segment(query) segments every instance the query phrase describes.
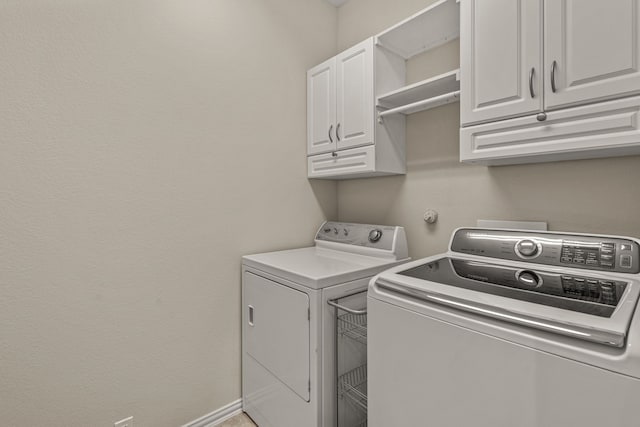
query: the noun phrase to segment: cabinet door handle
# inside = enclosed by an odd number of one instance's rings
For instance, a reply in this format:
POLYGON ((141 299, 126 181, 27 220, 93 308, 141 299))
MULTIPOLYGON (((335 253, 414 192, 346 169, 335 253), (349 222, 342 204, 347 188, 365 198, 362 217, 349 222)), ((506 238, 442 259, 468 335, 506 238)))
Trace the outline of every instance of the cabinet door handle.
POLYGON ((329 129, 328 132, 328 136, 331 143, 333 143, 333 139, 332 138, 331 133, 333 129, 333 124, 332 124, 329 129))
POLYGON ((338 143, 341 139, 339 134, 339 130, 341 125, 342 124, 338 123, 336 129, 336 136, 338 143))
POLYGON ((552 92, 554 93, 557 91, 555 79, 555 75, 557 66, 557 61, 554 60, 551 67, 551 84, 552 92))
POLYGON ((254 326, 254 308, 252 305, 248 305, 248 323, 250 326, 254 326))
POLYGON ((534 89, 533 82, 535 71, 535 67, 532 67, 530 71, 529 78, 529 86, 530 94, 532 98, 535 98, 535 94, 534 89))

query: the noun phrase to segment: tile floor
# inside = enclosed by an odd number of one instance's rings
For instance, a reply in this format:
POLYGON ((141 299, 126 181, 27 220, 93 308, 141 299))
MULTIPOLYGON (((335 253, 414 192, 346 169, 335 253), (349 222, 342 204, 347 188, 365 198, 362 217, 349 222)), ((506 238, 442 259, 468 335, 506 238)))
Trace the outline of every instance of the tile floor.
POLYGON ((245 414, 241 413, 229 419, 218 426, 219 427, 256 427, 256 426, 249 417, 245 414))

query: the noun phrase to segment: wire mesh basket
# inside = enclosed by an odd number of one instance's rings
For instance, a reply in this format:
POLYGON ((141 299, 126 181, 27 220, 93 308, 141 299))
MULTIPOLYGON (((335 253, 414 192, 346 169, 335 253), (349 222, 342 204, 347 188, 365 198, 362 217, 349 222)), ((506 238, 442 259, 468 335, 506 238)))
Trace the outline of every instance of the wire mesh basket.
POLYGON ((366 290, 327 301, 331 306, 335 307, 335 347, 336 351, 335 360, 337 411, 337 427, 367 427, 367 362, 366 358, 367 328, 366 290))
POLYGON ((339 397, 347 399, 366 414, 367 408, 367 365, 365 364, 343 374, 338 378, 338 389, 339 397))
POLYGON ((367 341, 367 318, 366 313, 362 314, 346 313, 338 316, 338 327, 337 325, 338 334, 348 337, 365 345, 367 341))

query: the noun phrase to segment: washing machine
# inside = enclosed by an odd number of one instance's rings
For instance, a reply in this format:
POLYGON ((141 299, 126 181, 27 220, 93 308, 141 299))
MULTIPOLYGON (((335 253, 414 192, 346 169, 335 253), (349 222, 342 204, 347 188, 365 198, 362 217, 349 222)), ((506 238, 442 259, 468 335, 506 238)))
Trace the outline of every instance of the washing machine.
MULTIPOLYGON (((403 227, 333 222, 326 222, 316 232, 314 246, 288 250, 244 256, 242 260, 242 387, 243 409, 260 427, 333 427, 337 424, 336 407, 336 338, 335 309, 328 302, 365 290, 371 278, 386 269, 407 261, 408 255, 406 236, 403 227)), ((362 298, 362 304, 366 304, 366 292, 362 298)))
POLYGON ((454 231, 448 252, 389 269, 372 279, 368 293, 368 344, 369 426, 506 427, 636 427, 640 425, 640 314, 638 304, 640 289, 639 240, 629 237, 567 233, 464 228, 454 231))

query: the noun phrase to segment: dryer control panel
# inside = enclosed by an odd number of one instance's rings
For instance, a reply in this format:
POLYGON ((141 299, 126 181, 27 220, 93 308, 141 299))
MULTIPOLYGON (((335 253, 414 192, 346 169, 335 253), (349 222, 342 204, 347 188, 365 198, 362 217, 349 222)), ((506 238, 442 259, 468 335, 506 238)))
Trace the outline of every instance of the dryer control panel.
POLYGON ((386 250, 392 250, 397 227, 391 226, 336 222, 328 221, 321 226, 316 235, 316 240, 326 241, 386 250))
POLYGON ((592 270, 609 271, 625 273, 640 273, 640 247, 636 241, 614 237, 594 236, 547 232, 521 231, 464 228, 456 231, 451 242, 451 251, 467 254, 509 260, 529 262, 539 264, 570 267, 592 270))

